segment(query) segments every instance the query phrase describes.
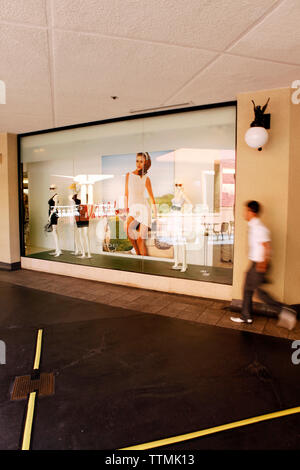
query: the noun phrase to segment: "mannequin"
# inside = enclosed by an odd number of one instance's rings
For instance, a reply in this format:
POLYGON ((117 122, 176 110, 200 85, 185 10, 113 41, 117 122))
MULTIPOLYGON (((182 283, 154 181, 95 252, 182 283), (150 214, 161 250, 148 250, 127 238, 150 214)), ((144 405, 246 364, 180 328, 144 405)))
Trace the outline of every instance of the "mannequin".
POLYGON ((183 185, 180 181, 175 184, 175 192, 174 197, 172 200, 171 212, 173 215, 174 227, 173 225, 174 255, 174 264, 171 269, 179 270, 184 273, 187 269, 186 256, 186 245, 185 240, 183 236, 183 208, 185 203, 191 204, 191 202, 187 196, 184 191, 183 185))
MULTIPOLYGON (((79 232, 76 223, 75 219, 75 215, 77 215, 78 214, 76 210, 76 205, 72 195, 68 195, 70 196, 68 197, 70 201, 73 201, 73 208, 71 208, 70 215, 74 217, 72 217, 72 222, 74 226, 74 239, 75 251, 71 252, 71 254, 76 255, 80 254, 79 253, 79 232)), ((73 190, 73 196, 76 192, 76 186, 77 185, 73 184, 68 188, 73 190)))
POLYGON ((56 192, 56 186, 52 184, 49 189, 51 197, 48 201, 49 208, 48 212, 49 218, 49 222, 52 227, 52 232, 55 244, 55 252, 50 253, 50 254, 55 256, 56 257, 61 256, 62 252, 59 246, 58 229, 57 231, 58 219, 58 217, 59 219, 57 207, 59 203, 59 198, 57 193, 56 192))
POLYGON ((75 216, 76 223, 79 233, 79 237, 81 252, 80 258, 84 258, 86 257, 85 253, 87 252, 87 257, 91 259, 89 239, 88 234, 89 218, 87 205, 81 204, 81 201, 76 193, 72 198, 80 215, 75 216))

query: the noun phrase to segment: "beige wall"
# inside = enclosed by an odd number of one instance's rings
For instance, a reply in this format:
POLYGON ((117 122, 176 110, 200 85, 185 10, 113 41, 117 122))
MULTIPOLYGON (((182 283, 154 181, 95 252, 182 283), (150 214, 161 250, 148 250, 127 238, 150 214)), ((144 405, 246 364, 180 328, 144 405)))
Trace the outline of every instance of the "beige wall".
POLYGON ((289 181, 288 202, 287 238, 286 265, 286 272, 284 288, 284 294, 285 298, 288 303, 300 303, 300 294, 299 290, 300 284, 300 209, 300 104, 290 104, 290 122, 291 128, 290 151, 289 181))
POLYGON ((236 212, 235 251, 233 285, 233 299, 241 299, 244 276, 244 272, 248 265, 247 254, 247 224, 243 218, 243 203, 250 199, 258 200, 263 206, 262 221, 271 229, 273 256, 271 277, 272 283, 265 288, 280 300, 290 303, 300 303, 295 280, 299 280, 300 264, 298 260, 299 240, 297 229, 300 222, 294 217, 299 211, 297 207, 300 195, 299 182, 300 163, 296 156, 300 149, 299 132, 299 108, 291 103, 291 89, 268 90, 238 95, 236 194, 236 212), (252 98, 256 104, 264 105, 269 96, 270 100, 266 113, 271 113, 271 127, 269 131, 269 140, 261 152, 257 150, 249 148, 245 142, 244 136, 254 117, 252 98))
POLYGON ((0 207, 1 219, 0 242, 0 263, 12 264, 20 261, 19 234, 19 220, 18 197, 18 174, 17 151, 17 136, 10 134, 0 134, 0 152, 1 156, 0 165, 0 207))

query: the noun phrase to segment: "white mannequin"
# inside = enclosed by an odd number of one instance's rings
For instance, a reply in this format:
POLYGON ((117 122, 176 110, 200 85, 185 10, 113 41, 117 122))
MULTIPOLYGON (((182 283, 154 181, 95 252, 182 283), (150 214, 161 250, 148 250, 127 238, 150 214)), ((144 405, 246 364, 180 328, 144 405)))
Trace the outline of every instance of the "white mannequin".
MULTIPOLYGON (((73 219, 74 233, 74 237, 75 251, 71 252, 71 254, 78 255, 79 253, 79 243, 78 238, 79 240, 79 235, 77 227, 75 220, 75 210, 76 205, 73 199, 72 194, 71 196, 70 194, 69 199, 75 208, 71 209, 71 214, 73 214, 74 215, 73 219)), ((69 188, 69 189, 73 189, 72 184, 69 188)))
MULTIPOLYGON (((80 222, 76 222, 77 228, 79 235, 79 244, 81 253, 80 258, 92 258, 90 251, 90 247, 88 230, 89 228, 88 224, 84 226, 80 226, 80 222)), ((75 204, 75 205, 79 206, 81 204, 81 200, 77 194, 76 193, 73 197, 75 204)), ((76 247, 75 249, 75 255, 76 253, 76 247)))
MULTIPOLYGON (((55 214, 57 213, 57 207, 59 203, 59 197, 57 193, 56 194, 56 189, 57 189, 55 185, 51 185, 49 189, 50 191, 50 198, 49 202, 52 199, 54 203, 49 210, 50 210, 49 217, 49 221, 50 223, 56 220, 55 214)), ((50 254, 55 256, 56 257, 61 256, 62 252, 59 245, 58 231, 57 226, 57 220, 56 223, 52 223, 52 232, 54 240, 55 246, 55 252, 50 253, 50 254)))
POLYGON ((172 204, 171 211, 173 215, 175 220, 174 257, 174 264, 171 269, 178 270, 184 273, 187 269, 186 256, 186 245, 185 241, 183 237, 183 208, 185 203, 191 204, 190 200, 185 193, 182 183, 179 182, 175 184, 175 194, 172 200, 172 204))

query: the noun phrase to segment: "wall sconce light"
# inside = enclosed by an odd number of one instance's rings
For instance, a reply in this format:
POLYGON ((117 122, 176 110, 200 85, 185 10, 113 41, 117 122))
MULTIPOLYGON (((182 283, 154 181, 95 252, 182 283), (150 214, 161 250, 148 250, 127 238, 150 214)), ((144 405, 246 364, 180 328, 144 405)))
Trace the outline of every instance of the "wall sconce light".
POLYGON ((255 119, 251 124, 245 135, 245 141, 249 147, 257 149, 261 151, 263 146, 267 143, 269 135, 266 129, 270 129, 270 114, 264 114, 269 102, 270 98, 269 98, 265 105, 262 107, 258 105, 257 107, 252 99, 254 110, 255 119))

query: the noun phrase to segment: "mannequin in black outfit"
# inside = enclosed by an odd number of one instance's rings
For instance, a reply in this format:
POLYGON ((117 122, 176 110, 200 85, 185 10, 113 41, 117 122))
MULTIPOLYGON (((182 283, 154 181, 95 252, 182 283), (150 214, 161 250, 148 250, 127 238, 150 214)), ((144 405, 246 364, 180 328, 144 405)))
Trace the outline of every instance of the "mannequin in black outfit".
POLYGON ((49 208, 48 212, 50 225, 52 225, 53 231, 52 231, 55 243, 55 248, 56 246, 55 252, 49 254, 55 255, 53 256, 57 257, 60 256, 62 253, 59 246, 58 234, 57 230, 58 218, 57 208, 58 202, 58 194, 54 191, 56 191, 56 187, 55 185, 51 185, 49 189, 50 191, 51 197, 48 201, 49 208))

